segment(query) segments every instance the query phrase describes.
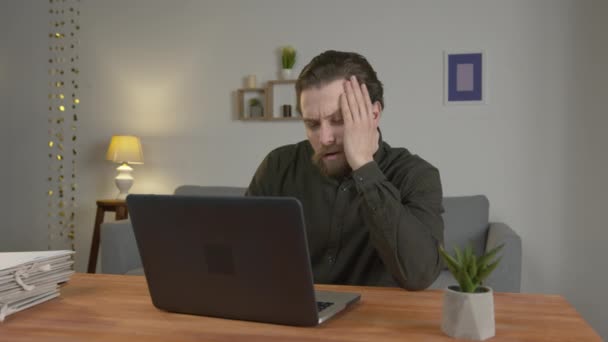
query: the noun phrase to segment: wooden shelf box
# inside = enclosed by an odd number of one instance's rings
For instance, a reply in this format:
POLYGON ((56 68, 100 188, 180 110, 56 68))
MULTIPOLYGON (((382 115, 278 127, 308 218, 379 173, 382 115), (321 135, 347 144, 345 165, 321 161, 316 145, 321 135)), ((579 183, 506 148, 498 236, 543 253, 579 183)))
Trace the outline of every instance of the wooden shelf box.
POLYGON ((262 88, 243 88, 237 90, 238 104, 238 115, 239 119, 244 120, 263 120, 267 117, 266 89, 262 88), (249 103, 251 99, 258 99, 262 106, 262 115, 260 116, 251 115, 249 103))
POLYGON ((297 110, 297 99, 295 89, 296 80, 271 80, 267 82, 267 99, 268 115, 269 119, 286 119, 290 120, 297 119, 301 119, 301 115, 297 110), (291 116, 285 116, 283 110, 283 105, 287 105, 291 106, 291 116))
POLYGON ((252 120, 275 121, 286 121, 301 120, 301 115, 297 108, 297 99, 295 89, 295 80, 269 80, 265 88, 244 88, 238 89, 238 119, 246 121, 252 120), (263 114, 261 117, 251 116, 249 105, 249 100, 256 98, 262 103, 263 109, 263 114), (290 105, 291 116, 283 116, 283 105, 290 105))

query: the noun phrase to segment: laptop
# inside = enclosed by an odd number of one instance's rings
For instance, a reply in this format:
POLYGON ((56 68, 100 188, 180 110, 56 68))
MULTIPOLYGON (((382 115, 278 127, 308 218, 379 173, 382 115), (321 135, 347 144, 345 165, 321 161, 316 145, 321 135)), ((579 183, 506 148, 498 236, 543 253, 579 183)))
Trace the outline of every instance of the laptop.
POLYGON ((152 302, 157 308, 172 312, 298 326, 316 326, 361 299, 358 293, 314 291, 302 206, 298 199, 285 197, 239 197, 152 195, 134 195, 127 196, 127 203, 152 302))

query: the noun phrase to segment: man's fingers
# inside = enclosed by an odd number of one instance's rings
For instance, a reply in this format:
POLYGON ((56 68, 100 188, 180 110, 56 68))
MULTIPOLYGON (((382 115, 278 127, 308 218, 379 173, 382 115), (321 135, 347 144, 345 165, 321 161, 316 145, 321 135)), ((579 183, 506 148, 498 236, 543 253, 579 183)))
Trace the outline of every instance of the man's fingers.
POLYGON ((352 114, 349 107, 346 97, 346 93, 344 93, 340 95, 340 105, 341 109, 342 117, 344 121, 345 125, 349 125, 353 122, 352 114))
POLYGON ((354 74, 351 78, 351 83, 353 90, 354 97, 357 104, 358 112, 360 120, 368 120, 370 114, 366 107, 364 97, 361 91, 361 86, 358 81, 354 74))
POLYGON ((360 121, 360 110, 357 103, 354 92, 353 85, 350 81, 346 81, 344 86, 345 90, 346 97, 351 114, 352 112, 352 117, 354 122, 360 121))
POLYGON ((362 84, 361 89, 362 87, 362 92, 365 103, 367 110, 370 115, 372 120, 373 120, 373 106, 371 102, 371 98, 368 91, 366 84, 362 84))

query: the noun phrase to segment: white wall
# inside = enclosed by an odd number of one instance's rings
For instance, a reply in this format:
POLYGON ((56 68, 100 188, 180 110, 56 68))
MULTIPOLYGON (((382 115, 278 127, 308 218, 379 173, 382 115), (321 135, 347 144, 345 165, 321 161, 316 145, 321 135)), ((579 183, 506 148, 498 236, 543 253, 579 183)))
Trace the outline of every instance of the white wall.
POLYGON ((46 117, 42 117, 39 106, 45 100, 45 58, 44 51, 46 42, 39 37, 46 37, 47 32, 39 30, 41 24, 46 28, 46 22, 42 23, 43 14, 46 10, 40 3, 28 2, 19 3, 13 2, 2 2, 2 32, 12 32, 3 36, 3 48, 1 72, 3 101, 2 112, 2 147, 4 152, 2 162, 3 212, 0 227, 0 250, 40 249, 46 247, 45 231, 46 210, 35 202, 39 199, 44 205, 44 189, 43 174, 46 160, 42 158, 46 153, 43 142, 46 138, 46 117))
MULTIPOLYGON (((5 227, 8 227, 8 211, 7 207, 9 194, 6 184, 8 183, 7 176, 7 172, 4 166, 8 160, 7 155, 8 151, 7 146, 8 138, 7 136, 9 131, 8 126, 9 111, 8 108, 8 99, 7 95, 9 86, 9 82, 7 72, 9 64, 9 49, 4 48, 0 50, 0 154, 1 158, 5 158, 0 165, 0 184, 4 185, 4 195, 0 197, 0 234, 5 233, 5 227)), ((7 32, 8 24, 8 6, 3 1, 0 5, 0 32, 7 32)), ((2 46, 7 46, 4 35, 0 41, 3 43, 2 46)), ((2 249, 2 243, 0 243, 0 252, 2 249)))
MULTIPOLYGON (((551 0, 524 1, 345 1, 211 1, 111 0, 82 2, 81 62, 82 100, 80 138, 77 250, 79 270, 86 265, 96 199, 113 196, 114 165, 102 159, 111 134, 126 133, 142 136, 146 164, 136 167, 134 192, 170 192, 179 184, 231 184, 245 186, 264 154, 273 147, 305 138, 301 123, 259 123, 234 121, 234 92, 247 74, 256 74, 259 81, 277 78, 277 47, 290 43, 299 50, 298 70, 313 56, 329 48, 360 51, 373 63, 385 85, 387 107, 381 123, 386 140, 395 146, 404 146, 440 167, 446 195, 484 193, 491 199, 491 219, 508 223, 519 232, 524 242, 523 291, 563 294, 606 339, 608 330, 603 321, 608 301, 602 294, 608 280, 599 254, 607 238, 602 212, 607 183, 602 177, 606 166, 604 129, 607 123, 602 101, 606 96, 606 4, 601 1, 551 0), (443 49, 484 48, 488 56, 489 104, 481 106, 442 106, 442 53, 443 49)), ((10 189, 15 195, 9 239, 0 241, 0 248, 32 248, 46 245, 45 157, 46 117, 42 117, 46 102, 46 3, 12 1, 13 27, 16 59, 10 73, 18 79, 9 92, 12 98, 11 139, 23 143, 13 157, 10 189), (33 185, 27 188, 20 186, 25 181, 33 185)))
POLYGON ((564 156, 568 163, 564 183, 569 205, 564 213, 563 232, 563 246, 558 256, 551 256, 560 267, 561 277, 560 293, 564 294, 584 316, 600 333, 604 339, 608 341, 608 298, 603 294, 608 284, 608 276, 603 255, 608 241, 608 233, 605 215, 607 202, 608 184, 605 170, 608 170, 608 156, 605 149, 608 144, 608 117, 605 103, 608 96, 608 31, 608 23, 605 18, 608 13, 608 1, 595 1, 592 6, 586 6, 581 9, 573 24, 580 28, 578 39, 573 48, 579 51, 572 73, 572 80, 580 86, 575 92, 578 101, 569 106, 568 126, 569 140, 564 156))

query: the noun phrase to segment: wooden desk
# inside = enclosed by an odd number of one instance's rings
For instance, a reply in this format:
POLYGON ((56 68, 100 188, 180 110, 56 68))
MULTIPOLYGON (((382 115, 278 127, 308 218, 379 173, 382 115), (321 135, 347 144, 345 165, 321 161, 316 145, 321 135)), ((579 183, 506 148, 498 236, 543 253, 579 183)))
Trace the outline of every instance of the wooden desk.
MULTIPOLYGON (((322 289, 356 291, 362 294, 361 302, 320 326, 312 328, 293 327, 169 313, 158 310, 151 303, 144 277, 89 274, 76 274, 61 290, 61 297, 10 316, 0 326, 0 341, 124 341, 128 342, 147 341, 322 341, 455 341, 440 332, 442 292, 435 290, 413 292, 392 288, 333 286, 317 286, 322 289)), ((563 297, 554 295, 514 294, 496 293, 495 298, 496 322, 496 336, 488 341, 602 341, 597 334, 566 301, 563 297)))
POLYGON ((100 235, 100 227, 104 220, 105 214, 107 212, 115 212, 115 219, 119 220, 128 218, 128 210, 126 201, 124 200, 112 199, 114 200, 101 200, 97 201, 97 209, 93 233, 88 266, 87 273, 95 273, 97 264, 97 258, 99 253, 100 235))

